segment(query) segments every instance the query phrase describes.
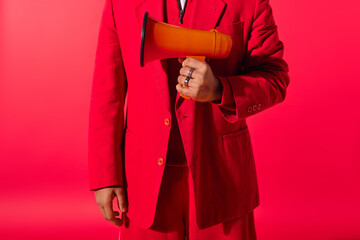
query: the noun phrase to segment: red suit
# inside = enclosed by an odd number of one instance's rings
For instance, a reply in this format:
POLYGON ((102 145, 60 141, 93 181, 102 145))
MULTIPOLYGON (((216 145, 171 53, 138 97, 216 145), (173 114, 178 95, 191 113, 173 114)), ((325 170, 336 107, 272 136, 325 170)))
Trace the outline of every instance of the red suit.
MULTIPOLYGON (((205 30, 216 29, 231 36, 234 44, 229 57, 223 60, 209 60, 212 71, 220 81, 223 88, 222 98, 220 103, 185 100, 177 95, 174 107, 188 165, 193 180, 197 223, 200 228, 204 228, 245 215, 258 206, 259 200, 256 171, 249 132, 245 118, 262 111, 284 100, 289 81, 287 64, 283 59, 283 45, 279 38, 268 0, 188 0, 183 27, 205 30)), ((120 0, 106 0, 100 29, 91 97, 89 129, 89 169, 91 190, 108 186, 125 184, 128 198, 128 216, 145 229, 152 224, 166 159, 172 117, 167 76, 167 60, 160 60, 147 63, 142 69, 139 64, 141 29, 145 11, 158 20, 164 21, 163 1, 139 0, 128 1, 120 0)))

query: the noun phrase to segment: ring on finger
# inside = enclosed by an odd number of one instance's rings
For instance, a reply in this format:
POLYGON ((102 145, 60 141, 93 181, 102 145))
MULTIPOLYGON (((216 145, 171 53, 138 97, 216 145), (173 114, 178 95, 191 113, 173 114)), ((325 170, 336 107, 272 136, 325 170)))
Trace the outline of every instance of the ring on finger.
POLYGON ((191 78, 192 78, 192 74, 195 69, 194 68, 190 68, 188 72, 188 77, 191 78))
POLYGON ((189 84, 190 77, 189 76, 185 78, 187 79, 184 80, 184 86, 189 87, 188 82, 189 84))

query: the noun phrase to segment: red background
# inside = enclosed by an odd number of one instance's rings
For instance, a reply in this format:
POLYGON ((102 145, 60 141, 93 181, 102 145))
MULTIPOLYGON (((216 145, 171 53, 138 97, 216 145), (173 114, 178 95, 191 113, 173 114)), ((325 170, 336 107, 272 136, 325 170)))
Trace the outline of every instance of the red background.
MULTIPOLYGON (((54 1, 0 0, 0 191, 0 239, 7 239, 94 239, 117 239, 117 229, 103 218, 88 187, 87 158, 87 122, 91 82, 100 17, 104 0, 54 1)), ((285 58, 289 64, 291 81, 285 102, 248 119, 255 153, 259 181, 261 205, 255 210, 256 224, 259 239, 360 239, 360 149, 359 76, 360 36, 359 0, 334 1, 330 0, 309 1, 270 0, 281 39, 285 45, 285 58)))

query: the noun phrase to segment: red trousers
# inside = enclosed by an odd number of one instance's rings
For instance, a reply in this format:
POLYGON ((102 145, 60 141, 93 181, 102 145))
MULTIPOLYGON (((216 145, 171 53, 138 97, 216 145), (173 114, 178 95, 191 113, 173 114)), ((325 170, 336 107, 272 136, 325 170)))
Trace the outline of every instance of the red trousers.
POLYGON ((127 217, 125 223, 120 227, 119 240, 141 240, 145 239, 150 240, 190 240, 217 240, 221 239, 236 240, 256 240, 256 236, 253 211, 244 217, 239 218, 203 229, 198 228, 196 222, 193 182, 188 167, 166 165, 161 186, 153 225, 148 229, 144 229, 138 226, 127 217))

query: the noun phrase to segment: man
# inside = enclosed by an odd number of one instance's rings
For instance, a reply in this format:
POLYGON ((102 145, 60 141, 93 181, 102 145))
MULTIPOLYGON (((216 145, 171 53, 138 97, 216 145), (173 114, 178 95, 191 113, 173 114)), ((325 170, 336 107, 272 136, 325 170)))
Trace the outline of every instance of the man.
POLYGON ((253 210, 259 203, 257 180, 254 160, 246 118, 284 100, 289 81, 287 64, 283 59, 283 45, 279 38, 268 0, 189 0, 182 6, 174 0, 136 0, 132 1, 116 0, 106 0, 100 28, 92 89, 89 119, 89 159, 90 189, 95 191, 96 200, 104 217, 111 222, 120 227, 120 239, 234 239, 256 239, 253 215, 253 210), (233 41, 233 46, 228 58, 221 60, 209 59, 203 62, 190 58, 160 60, 149 62, 142 69, 139 64, 140 38, 143 17, 146 10, 154 18, 171 24, 189 28, 204 30, 216 29, 220 32, 230 35, 233 41), (112 200, 116 197, 120 211, 113 211, 112 200), (185 100, 180 94, 191 97, 185 100))

